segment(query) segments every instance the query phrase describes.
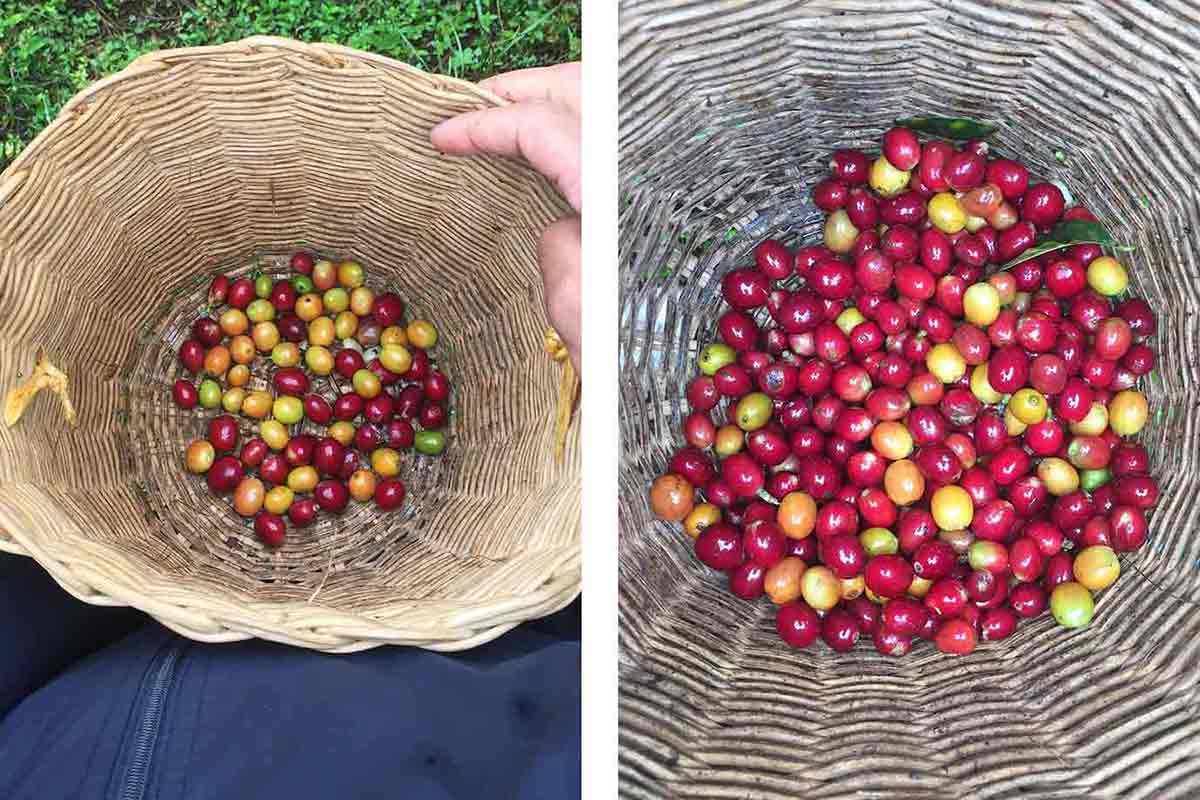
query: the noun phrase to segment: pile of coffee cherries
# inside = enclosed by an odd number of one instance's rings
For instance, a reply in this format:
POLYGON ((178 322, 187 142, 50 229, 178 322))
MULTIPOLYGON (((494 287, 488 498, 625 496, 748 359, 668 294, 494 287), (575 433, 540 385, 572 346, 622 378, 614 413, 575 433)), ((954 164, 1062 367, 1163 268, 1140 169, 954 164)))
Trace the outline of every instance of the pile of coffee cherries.
POLYGON ((234 511, 251 521, 259 540, 271 548, 283 544, 289 520, 296 528, 312 524, 321 511, 340 515, 353 499, 389 512, 402 506, 407 490, 399 477, 404 449, 435 457, 443 452, 450 383, 428 354, 438 340, 438 330, 427 320, 405 321, 403 300, 393 293, 377 293, 366 285, 365 269, 354 261, 336 263, 299 252, 291 258, 291 275, 260 274, 233 280, 223 274, 211 281, 208 313, 195 320, 177 355, 184 369, 202 380, 178 379, 172 388, 173 401, 180 409, 224 410, 207 419, 207 435, 186 448, 185 465, 192 474, 205 475, 209 489, 219 495, 231 495, 234 511), (240 442, 243 428, 258 434, 240 442))
POLYGON ((1142 547, 1148 533, 1145 513, 1160 496, 1143 447, 1130 440, 1147 422, 1148 403, 1136 384, 1153 366, 1154 315, 1145 300, 1127 296, 1127 272, 1120 262, 1089 242, 1022 256, 1060 222, 1095 219, 1083 206, 1068 207, 1058 185, 1032 181, 1021 162, 990 157, 987 142, 921 141, 913 129, 888 129, 878 159, 851 149, 833 153, 830 177, 813 187, 813 200, 826 213, 823 244, 790 249, 777 240, 761 241, 754 253, 755 264, 724 275, 719 339, 699 352, 700 373, 685 389, 691 411, 682 424, 686 443, 649 491, 652 510, 663 519, 682 523, 702 563, 727 574, 731 592, 749 600, 765 594, 777 605, 777 632, 788 645, 804 648, 820 638, 835 651, 847 651, 866 635, 883 655, 902 656, 921 638, 947 653, 969 654, 981 640, 1001 640, 1047 609, 1066 628, 1086 627, 1094 615, 1093 593, 1110 586, 1121 572, 1119 555, 1142 547))

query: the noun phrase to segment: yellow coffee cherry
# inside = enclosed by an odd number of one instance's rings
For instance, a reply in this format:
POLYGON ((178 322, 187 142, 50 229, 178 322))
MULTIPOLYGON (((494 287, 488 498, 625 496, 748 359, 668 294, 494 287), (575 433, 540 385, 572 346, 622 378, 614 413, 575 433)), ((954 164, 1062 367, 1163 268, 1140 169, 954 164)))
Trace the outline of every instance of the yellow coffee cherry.
POLYGON ((901 193, 908 187, 911 172, 897 169, 884 156, 880 156, 872 165, 869 172, 869 185, 881 196, 887 198, 893 197, 901 193))
POLYGON ((847 212, 843 209, 837 209, 827 217, 823 230, 824 244, 832 253, 843 254, 850 252, 859 235, 859 231, 850 220, 847 212))
POLYGON ((271 350, 271 359, 274 364, 279 367, 293 367, 299 364, 301 355, 299 347, 295 342, 280 342, 271 350))
POLYGON ((352 378, 352 385, 355 392, 361 397, 368 400, 377 397, 382 391, 382 382, 378 375, 370 369, 363 368, 356 371, 352 378))
POLYGON ((1003 399, 1003 395, 995 390, 991 385, 987 376, 987 363, 976 365, 972 371, 970 382, 972 394, 982 403, 989 405, 998 403, 1003 399))
POLYGON ((233 362, 237 365, 247 365, 253 362, 256 355, 256 347, 253 339, 249 336, 242 334, 233 337, 229 344, 229 351, 233 362))
POLYGON ((854 306, 850 306, 840 313, 834 322, 840 330, 845 334, 849 336, 856 326, 866 321, 866 318, 858 308, 854 306))
POLYGON ((813 608, 819 610, 830 610, 840 601, 842 588, 840 582, 830 569, 823 566, 814 566, 805 570, 801 577, 801 593, 805 601, 813 608))
POLYGON ((1109 296, 1117 295, 1124 291, 1128 286, 1129 281, 1127 271, 1121 263, 1111 256, 1102 256, 1095 258, 1087 267, 1087 281, 1090 287, 1102 295, 1109 296))
POLYGON ((704 529, 721 521, 722 513, 718 507, 709 503, 700 503, 694 507, 684 520, 684 530, 693 539, 697 538, 704 529))
POLYGON ((321 316, 309 323, 308 330, 308 341, 310 345, 315 345, 323 347, 328 347, 332 345, 335 340, 335 324, 328 316, 321 316))
POLYGON ((1050 494, 1056 497, 1071 493, 1079 488, 1080 480, 1078 473, 1073 465, 1063 459, 1055 457, 1049 457, 1041 459, 1037 468, 1037 476, 1046 487, 1050 494))
POLYGON ((350 305, 350 295, 344 288, 336 287, 323 292, 322 299, 325 310, 335 314, 340 313, 348 309, 350 305))
POLYGON ((252 330, 252 337, 255 347, 259 352, 268 353, 280 342, 280 333, 275 323, 271 321, 263 321, 255 324, 252 330))
POLYGON ((188 470, 195 474, 203 474, 210 469, 216 457, 215 448, 208 440, 195 440, 188 446, 185 456, 185 462, 188 470))
POLYGON ((930 198, 927 207, 927 215, 933 225, 943 232, 949 234, 956 233, 964 228, 967 216, 952 192, 941 192, 930 198))
POLYGON ((390 448, 379 448, 372 452, 371 457, 371 462, 372 468, 375 472, 384 477, 393 477, 399 474, 400 468, 400 457, 398 452, 390 448))
POLYGON ((309 369, 317 375, 326 376, 332 373, 334 366, 334 358, 328 349, 323 346, 310 346, 305 353, 305 363, 309 369))
POLYGON ((350 297, 350 310, 359 317, 367 316, 371 314, 375 301, 375 296, 372 290, 364 286, 360 286, 352 290, 350 297))
POLYGON ((386 345, 380 351, 379 358, 382 365, 391 372, 398 374, 402 374, 408 371, 412 364, 412 356, 409 350, 401 345, 386 345))
POLYGON ((1025 387, 1015 392, 1012 396, 1008 407, 1019 420, 1027 425, 1032 425, 1042 421, 1047 417, 1048 407, 1045 397, 1035 389, 1025 387))
POLYGON ((321 316, 324 310, 322 300, 320 296, 314 293, 309 293, 298 298, 294 309, 295 314, 302 320, 306 322, 310 322, 321 316))
POLYGON ((287 444, 290 437, 286 427, 279 420, 270 419, 261 423, 259 433, 264 442, 272 449, 277 451, 283 449, 287 444))
POLYGON ((1009 436, 1018 436, 1024 433, 1028 425, 1017 417, 1013 412, 1012 407, 1006 407, 1003 415, 1003 419, 1009 436))
MULTIPOLYGON (((334 321, 334 334, 338 340, 342 340, 353 337, 357 331, 359 322, 359 318, 353 311, 343 311, 338 314, 334 321)), ((310 341, 311 339, 311 324, 310 326, 310 341)))
POLYGON ((247 316, 242 310, 235 308, 229 308, 221 314, 219 321, 219 325, 223 333, 228 336, 237 336, 245 333, 249 328, 249 322, 247 316))
POLYGON ((1112 585, 1120 575, 1120 562, 1113 549, 1103 545, 1094 545, 1082 549, 1075 558, 1072 567, 1073 575, 1076 581, 1091 591, 1100 591, 1112 585))
MULTIPOLYGON (((1084 419, 1070 424, 1070 430, 1074 435, 1101 435, 1109 424, 1109 416, 1107 407, 1099 401, 1094 401, 1084 419)), ((1120 431, 1115 431, 1120 435, 1120 431)))
POLYGON ((231 387, 243 387, 248 383, 250 376, 250 371, 248 366, 244 364, 239 364, 232 367, 227 374, 226 379, 231 387))
POLYGON ((850 578, 840 580, 840 595, 842 600, 851 600, 862 595, 865 588, 865 582, 864 578, 861 574, 850 578))
POLYGON ((959 485, 947 485, 939 488, 935 491, 931 499, 931 512, 935 522, 941 530, 962 530, 969 527, 973 519, 974 504, 969 493, 959 485))
POLYGON ((1132 436, 1139 432, 1146 424, 1148 417, 1148 402, 1145 396, 1137 390, 1128 389, 1117 393, 1109 402, 1107 409, 1107 417, 1112 430, 1120 436, 1132 436))
POLYGON ((964 228, 970 233, 975 233, 988 225, 986 218, 974 216, 967 214, 964 223, 964 228))
POLYGON ((276 486, 267 492, 264 503, 264 507, 270 512, 276 514, 283 514, 289 509, 294 499, 294 494, 293 490, 286 486, 276 486))
POLYGON ((968 321, 980 327, 985 328, 995 322, 999 315, 1001 308, 1001 300, 999 292, 991 284, 984 282, 978 282, 968 287, 963 296, 963 302, 964 314, 968 321))
POLYGON ((346 261, 341 263, 338 267, 337 275, 339 284, 344 287, 350 289, 354 289, 362 286, 365 280, 365 272, 362 266, 356 262, 350 261, 346 261))
POLYGON ((287 479, 287 487, 296 493, 309 492, 313 490, 319 481, 319 475, 315 467, 307 465, 293 468, 289 473, 287 479))
POLYGON ((393 325, 383 329, 380 335, 380 345, 385 347, 388 345, 395 345, 406 346, 409 344, 407 335, 401 326, 393 325))
POLYGON ((270 392, 262 390, 255 390, 246 395, 241 408, 241 413, 246 416, 253 418, 260 419, 266 418, 270 413, 273 405, 273 398, 270 392))
POLYGON ((933 346, 926 356, 926 366, 929 372, 945 384, 953 383, 962 378, 966 370, 966 363, 954 345, 948 342, 944 342, 933 346))
POLYGON ((353 442, 355 431, 354 425, 348 421, 342 420, 331 424, 328 428, 328 435, 343 445, 348 446, 353 442))
POLYGON ((376 486, 376 481, 374 473, 365 469, 359 469, 352 474, 348 482, 349 491, 352 498, 360 502, 365 502, 373 498, 376 486))
POLYGON ((435 346, 438 336, 437 328, 430 322, 425 320, 416 320, 409 323, 406 329, 406 334, 411 344, 420 349, 428 350, 435 346))
POLYGON ((908 594, 918 598, 924 598, 928 593, 932 585, 932 581, 923 577, 914 575, 907 590, 908 594))
POLYGON ((224 410, 231 414, 235 414, 240 412, 247 393, 243 388, 237 387, 226 390, 223 394, 221 403, 224 410))

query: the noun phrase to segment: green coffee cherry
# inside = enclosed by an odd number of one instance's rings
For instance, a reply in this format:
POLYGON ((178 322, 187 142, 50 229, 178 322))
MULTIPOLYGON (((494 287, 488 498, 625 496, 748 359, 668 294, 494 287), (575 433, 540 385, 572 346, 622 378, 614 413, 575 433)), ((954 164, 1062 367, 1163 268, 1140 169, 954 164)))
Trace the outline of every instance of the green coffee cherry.
POLYGON ((415 434, 414 446, 417 451, 426 455, 440 455, 444 450, 446 445, 445 438, 445 434, 441 431, 420 431, 415 434))

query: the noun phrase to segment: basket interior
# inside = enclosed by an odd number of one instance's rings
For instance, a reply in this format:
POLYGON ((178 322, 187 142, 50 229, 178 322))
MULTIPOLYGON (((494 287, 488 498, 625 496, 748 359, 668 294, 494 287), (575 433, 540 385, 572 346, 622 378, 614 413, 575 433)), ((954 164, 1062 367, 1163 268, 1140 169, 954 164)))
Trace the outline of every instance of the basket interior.
MULTIPOLYGON (((404 603, 443 602, 448 613, 476 601, 532 592, 577 548, 578 454, 573 434, 564 466, 553 461, 558 368, 541 349, 545 321, 536 255, 540 232, 563 206, 537 175, 512 161, 444 158, 429 145, 428 132, 441 119, 485 103, 479 93, 383 60, 267 46, 172 56, 126 74, 73 102, 58 123, 26 152, 0 182, 0 386, 7 391, 41 351, 71 376, 80 425, 68 431, 53 395, 39 397, 16 429, 0 430, 0 528, 38 531, 39 553, 83 568, 106 558, 157 603, 224 604, 253 624, 255 604, 308 602, 355 613, 403 616, 404 603), (180 411, 170 400, 170 386, 183 372, 174 353, 203 306, 208 283, 216 272, 280 271, 295 248, 363 262, 371 286, 396 291, 406 301, 408 319, 426 316, 442 331, 433 355, 454 383, 447 451, 441 459, 405 454, 402 474, 409 497, 402 511, 383 516, 365 504, 290 534, 280 551, 263 549, 244 520, 181 467, 183 449, 218 411, 180 411)), ((266 370, 253 379, 265 388, 266 370)))
POLYGON ((621 780, 629 797, 1192 797, 1200 786, 1196 722, 1200 621, 1200 539, 1196 536, 1199 440, 1194 416, 1200 261, 1199 166, 1191 150, 1200 126, 1195 66, 1200 44, 1194 9, 1123 2, 796 2, 733 4, 695 0, 683 3, 625 2, 622 22, 621 197, 621 780), (728 592, 724 577, 700 565, 680 528, 652 519, 646 489, 682 442, 683 392, 700 347, 714 339, 723 273, 749 263, 753 245, 770 236, 792 244, 819 242, 821 214, 808 199, 834 148, 858 147, 877 152, 880 134, 897 118, 917 114, 964 116, 999 123, 992 148, 1021 158, 1037 176, 1060 180, 1135 252, 1127 257, 1133 288, 1159 315, 1156 370, 1141 385, 1152 401, 1151 421, 1141 435, 1164 491, 1144 549, 1124 557, 1119 583, 1099 595, 1095 622, 1077 633, 1058 628, 1048 615, 1022 625, 1016 636, 956 660, 920 643, 908 657, 888 661, 865 642, 839 656, 821 645, 794 652, 777 639, 771 602, 739 600, 728 592))

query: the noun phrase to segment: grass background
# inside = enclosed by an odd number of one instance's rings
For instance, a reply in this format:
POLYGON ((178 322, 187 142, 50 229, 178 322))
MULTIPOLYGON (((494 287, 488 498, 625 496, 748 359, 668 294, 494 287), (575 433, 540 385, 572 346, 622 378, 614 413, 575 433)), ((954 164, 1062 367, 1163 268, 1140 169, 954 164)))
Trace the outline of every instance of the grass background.
POLYGON ((501 71, 578 59, 580 50, 580 0, 361 0, 355 3, 312 0, 0 0, 0 170, 4 169, 75 93, 95 80, 120 70, 136 57, 154 49, 217 44, 258 34, 280 35, 302 40, 332 42, 384 54, 427 70, 475 80, 501 71))

